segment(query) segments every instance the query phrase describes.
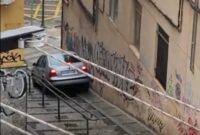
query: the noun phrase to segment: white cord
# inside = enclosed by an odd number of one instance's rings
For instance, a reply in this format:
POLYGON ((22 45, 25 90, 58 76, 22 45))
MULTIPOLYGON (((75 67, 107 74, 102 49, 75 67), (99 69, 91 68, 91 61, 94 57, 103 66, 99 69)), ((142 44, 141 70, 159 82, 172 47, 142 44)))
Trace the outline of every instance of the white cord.
POLYGON ((100 69, 110 73, 125 80, 130 82, 141 87, 146 89, 151 92, 153 92, 161 96, 165 97, 178 103, 182 105, 186 106, 199 112, 200 112, 200 108, 195 107, 182 101, 178 100, 177 99, 167 95, 159 91, 157 91, 152 88, 140 83, 128 78, 124 76, 114 72, 105 68, 94 63, 80 57, 76 55, 74 55, 64 50, 54 46, 48 43, 47 44, 47 45, 60 51, 63 52, 68 55, 78 59, 82 61, 95 67, 100 68, 100 69))
POLYGON ((63 133, 67 135, 75 135, 71 133, 72 132, 67 131, 55 126, 56 125, 53 125, 44 121, 30 115, 23 112, 12 107, 1 102, 1 104, 0 102, 1 106, 11 110, 17 113, 29 118, 39 122, 48 126, 63 133))
MULTIPOLYGON (((23 134, 28 135, 32 135, 32 134, 18 127, 17 127, 14 125, 8 122, 3 120, 4 119, 1 119, 1 123, 2 123, 12 128, 13 129, 14 129, 22 133, 23 134)), ((1 132, 1 131, 0 130, 0 132, 1 132)))
MULTIPOLYGON (((48 55, 59 61, 60 61, 73 68, 79 71, 84 74, 85 74, 89 77, 103 84, 107 85, 107 86, 112 88, 116 90, 116 91, 121 93, 127 96, 128 97, 133 99, 149 107, 153 107, 151 108, 165 115, 166 116, 167 116, 179 122, 181 122, 186 125, 198 131, 200 131, 200 129, 191 125, 184 121, 168 113, 167 113, 164 111, 156 107, 155 107, 148 103, 143 101, 140 99, 136 97, 135 97, 128 93, 123 91, 120 89, 100 79, 88 73, 87 73, 76 67, 71 64, 65 63, 63 59, 59 59, 45 51, 37 47, 35 47, 38 51, 43 52, 43 53, 48 55)), ((72 55, 69 52, 70 56, 72 55)))

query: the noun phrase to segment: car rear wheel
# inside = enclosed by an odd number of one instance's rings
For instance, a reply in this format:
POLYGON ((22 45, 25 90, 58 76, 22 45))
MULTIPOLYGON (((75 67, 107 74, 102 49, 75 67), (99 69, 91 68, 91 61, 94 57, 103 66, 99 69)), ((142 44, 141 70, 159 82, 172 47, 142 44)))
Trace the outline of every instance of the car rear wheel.
POLYGON ((89 90, 89 83, 84 83, 86 84, 82 84, 81 91, 82 92, 88 92, 89 90))

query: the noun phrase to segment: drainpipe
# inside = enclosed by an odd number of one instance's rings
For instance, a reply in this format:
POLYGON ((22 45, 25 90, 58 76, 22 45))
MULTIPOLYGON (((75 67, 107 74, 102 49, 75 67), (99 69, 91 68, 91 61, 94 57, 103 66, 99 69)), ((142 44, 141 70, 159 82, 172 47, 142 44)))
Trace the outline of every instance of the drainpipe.
MULTIPOLYGON (((195 53, 196 45, 197 31, 198 16, 198 12, 194 9, 193 20, 193 26, 192 35, 192 39, 191 54, 190 65, 190 69, 192 72, 193 73, 194 73, 194 69, 195 59, 195 53)), ((200 0, 195 0, 194 2, 197 7, 198 7, 199 1, 200 0)))
POLYGON ((61 40, 60 44, 62 44, 60 46, 63 50, 63 38, 64 24, 64 10, 63 12, 64 8, 64 0, 62 0, 62 5, 61 18, 61 40))
POLYGON ((45 28, 43 27, 45 27, 45 23, 44 20, 45 22, 44 18, 44 14, 45 10, 44 12, 45 8, 45 0, 42 0, 42 20, 41 27, 45 28))
POLYGON ((35 1, 31 0, 31 25, 33 25, 33 2, 35 1))

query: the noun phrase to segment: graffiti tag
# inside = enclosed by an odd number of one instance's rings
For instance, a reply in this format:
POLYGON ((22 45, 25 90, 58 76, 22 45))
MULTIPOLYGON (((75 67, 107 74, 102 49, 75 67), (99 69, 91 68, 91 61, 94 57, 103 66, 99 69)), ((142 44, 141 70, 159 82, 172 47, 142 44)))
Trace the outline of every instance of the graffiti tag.
POLYGON ((154 125, 157 125, 159 127, 159 131, 162 132, 162 131, 165 126, 161 119, 157 116, 156 115, 153 111, 152 109, 148 109, 148 119, 147 120, 154 125))
POLYGON ((24 65, 23 52, 23 50, 21 49, 13 49, 15 50, 11 50, 6 52, 1 52, 0 55, 0 63, 1 67, 12 67, 17 66, 24 65))

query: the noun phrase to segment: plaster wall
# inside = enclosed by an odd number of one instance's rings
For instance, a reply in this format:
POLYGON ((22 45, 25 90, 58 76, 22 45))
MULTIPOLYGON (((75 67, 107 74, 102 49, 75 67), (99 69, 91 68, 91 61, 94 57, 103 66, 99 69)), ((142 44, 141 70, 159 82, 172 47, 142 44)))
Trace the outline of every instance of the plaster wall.
MULTIPOLYGON (((101 10, 98 14, 97 28, 88 18, 88 16, 81 7, 77 1, 71 1, 68 6, 64 4, 64 9, 63 48, 75 51, 81 56, 115 72, 123 75, 129 78, 146 85, 162 93, 175 99, 198 107, 199 103, 200 95, 198 90, 200 87, 199 81, 200 77, 198 66, 198 62, 195 63, 195 73, 193 74, 190 70, 190 52, 191 48, 193 11, 188 2, 184 1, 182 9, 183 13, 181 26, 181 30, 173 25, 166 17, 167 14, 169 18, 171 18, 170 14, 161 12, 155 6, 150 1, 144 0, 139 1, 142 6, 141 35, 140 36, 140 50, 137 50, 134 46, 133 40, 134 34, 134 17, 133 13, 134 9, 134 1, 128 0, 124 0, 123 2, 119 2, 119 10, 118 17, 115 21, 110 18, 108 13, 109 9, 109 1, 105 1, 104 6, 101 2, 101 10), (158 26, 162 27, 169 36, 169 43, 167 75, 167 88, 163 89, 161 85, 157 79, 155 79, 155 73, 154 69, 156 64, 157 50, 157 32, 158 26)), ((184 135, 192 132, 196 135, 198 135, 197 131, 155 110, 151 107, 145 105, 120 92, 94 81, 92 86, 95 91, 101 96, 122 109, 135 117, 157 132, 158 134, 167 135, 171 134, 178 135, 184 135)), ((90 73, 106 81, 125 92, 133 96, 151 104, 156 107, 188 123, 193 126, 198 127, 200 119, 200 113, 196 111, 167 98, 131 83, 100 70, 90 66, 90 73)), ((199 53, 199 47, 197 47, 196 61, 198 61, 199 53)), ((200 31, 198 26, 198 36, 200 31)), ((197 44, 199 44, 199 39, 197 39, 197 44)))

